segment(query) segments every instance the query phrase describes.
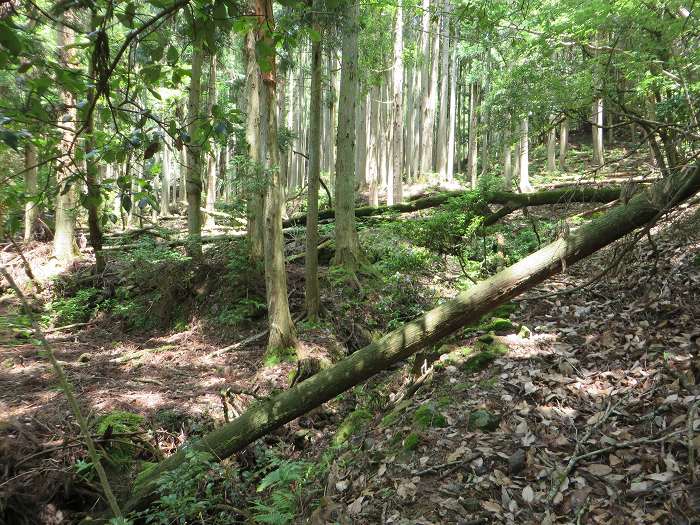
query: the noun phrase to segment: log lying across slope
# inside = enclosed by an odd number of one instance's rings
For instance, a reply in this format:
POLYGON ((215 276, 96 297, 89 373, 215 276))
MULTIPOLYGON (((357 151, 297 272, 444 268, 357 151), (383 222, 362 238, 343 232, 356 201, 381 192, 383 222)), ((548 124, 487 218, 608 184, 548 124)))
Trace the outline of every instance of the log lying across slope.
MULTIPOLYGON (((499 204, 507 207, 512 211, 516 209, 531 206, 550 205, 574 202, 597 202, 604 203, 614 201, 620 197, 621 186, 607 186, 600 188, 572 188, 548 190, 525 194, 506 192, 495 192, 490 195, 487 200, 489 204, 499 204)), ((408 213, 439 206, 444 204, 451 198, 465 195, 468 191, 456 191, 443 193, 389 206, 374 207, 370 206, 355 208, 355 217, 360 218, 391 213, 408 213)), ((283 221, 284 227, 304 225, 306 221, 306 215, 299 215, 283 221)), ((333 219, 335 215, 335 209, 319 211, 319 220, 333 219)))
MULTIPOLYGON (((466 325, 477 322, 483 315, 504 302, 524 292, 569 265, 582 259, 659 217, 660 213, 700 190, 700 167, 694 167, 691 171, 668 179, 638 194, 627 203, 616 206, 603 216, 561 238, 463 293, 388 334, 345 359, 278 395, 254 405, 240 417, 210 433, 190 446, 195 449, 208 451, 218 458, 226 458, 259 438, 418 351, 437 342, 466 325)), ((181 449, 177 453, 165 460, 152 470, 127 505, 128 510, 141 505, 151 497, 155 481, 162 473, 173 469, 185 461, 185 451, 181 449)))

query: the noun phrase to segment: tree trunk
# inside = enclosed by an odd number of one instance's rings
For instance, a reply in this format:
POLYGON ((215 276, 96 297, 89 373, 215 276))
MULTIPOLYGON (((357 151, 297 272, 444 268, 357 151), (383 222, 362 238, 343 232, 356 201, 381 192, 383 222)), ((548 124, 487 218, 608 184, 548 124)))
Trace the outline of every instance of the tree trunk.
MULTIPOLYGON (((287 294, 287 279, 284 252, 284 242, 282 228, 282 215, 285 203, 284 192, 279 169, 280 152, 277 138, 276 83, 275 59, 273 54, 269 59, 271 69, 265 72, 261 70, 262 90, 260 109, 260 118, 265 123, 267 140, 267 158, 266 166, 268 173, 264 208, 265 214, 264 259, 269 331, 267 350, 276 350, 288 348, 296 348, 297 344, 296 336, 289 309, 287 294)), ((269 49, 275 49, 271 34, 274 28, 272 0, 257 0, 256 13, 261 21, 258 38, 269 49)))
POLYGON ((379 156, 378 151, 379 147, 380 125, 380 116, 379 111, 380 107, 379 98, 379 87, 373 86, 370 91, 370 128, 371 132, 370 139, 370 148, 369 157, 370 159, 368 173, 368 198, 370 206, 379 206, 378 188, 379 182, 379 156))
MULTIPOLYGON (((514 193, 507 191, 490 193, 484 197, 488 204, 497 204, 522 207, 573 202, 610 202, 619 198, 621 187, 617 186, 608 186, 600 188, 576 187, 570 188, 563 188, 552 190, 546 190, 525 194, 514 193)), ((469 193, 469 191, 453 191, 415 199, 405 203, 400 203, 390 206, 370 206, 355 208, 354 217, 361 218, 380 215, 386 213, 409 213, 439 206, 446 203, 449 199, 469 193)), ((288 227, 303 225, 306 220, 306 215, 299 215, 284 221, 283 226, 288 227)), ((319 220, 333 219, 335 215, 335 209, 319 211, 319 220)))
POLYGON ((554 115, 550 115, 550 130, 548 131, 547 154, 547 169, 550 173, 555 171, 556 167, 556 128, 554 124, 554 115))
MULTIPOLYGON (((58 190, 56 198, 54 243, 54 254, 60 263, 66 265, 73 261, 76 254, 74 236, 74 232, 77 209, 77 194, 78 186, 77 181, 73 179, 73 172, 71 168, 75 160, 77 111, 75 95, 66 89, 60 91, 61 107, 63 111, 58 120, 61 126, 61 137, 59 147, 61 155, 56 172, 56 178, 58 190)), ((77 64, 77 50, 74 46, 75 42, 75 32, 67 25, 60 23, 57 34, 57 44, 59 52, 59 64, 65 69, 74 68, 77 64)), ((73 17, 66 12, 63 16, 71 22, 73 17)))
POLYGON ((601 166, 604 162, 603 145, 603 128, 604 124, 603 105, 603 101, 602 97, 598 97, 593 101, 592 110, 592 131, 593 153, 593 165, 601 166))
POLYGON ((355 134, 357 138, 357 146, 355 152, 356 180, 355 185, 360 191, 364 191, 367 187, 366 161, 367 145, 366 112, 367 114, 366 99, 365 95, 360 95, 356 108, 356 129, 355 134))
POLYGON ((170 215, 171 211, 170 212, 171 196, 170 198, 172 179, 172 154, 170 141, 170 137, 166 135, 162 145, 161 168, 161 184, 160 207, 160 215, 164 217, 170 215))
POLYGON ((448 149, 448 137, 450 130, 448 119, 449 96, 451 81, 449 73, 450 66, 449 61, 450 52, 449 31, 449 4, 445 1, 445 14, 442 18, 443 23, 440 52, 440 80, 439 115, 437 131, 436 160, 435 158, 436 171, 439 175, 439 181, 447 181, 448 149))
POLYGON ((393 198, 393 203, 400 203, 403 199, 402 175, 403 171, 403 88, 404 73, 403 50, 403 10, 401 4, 397 4, 395 17, 392 80, 393 101, 392 156, 393 198))
MULTIPOLYGON (((216 151, 215 144, 212 140, 210 143, 210 150, 207 156, 207 182, 206 205, 206 210, 212 213, 215 209, 217 180, 216 157, 216 151)), ((213 107, 216 103, 217 95, 216 85, 217 77, 217 61, 216 54, 212 53, 210 57, 208 86, 207 95, 207 116, 212 119, 212 115, 213 107)), ((209 212, 206 216, 205 228, 211 229, 215 227, 215 216, 209 212)))
POLYGON ((261 135, 262 127, 260 109, 261 90, 260 81, 260 71, 256 57, 256 39, 254 30, 250 30, 245 38, 245 51, 247 61, 246 72, 247 113, 246 140, 248 147, 248 157, 250 164, 245 185, 245 191, 247 195, 247 227, 249 234, 249 260, 253 266, 258 266, 264 259, 264 230, 263 223, 264 201, 264 194, 261 188, 263 184, 262 179, 263 175, 259 165, 263 162, 264 141, 261 135))
POLYGON ((503 154, 504 184, 504 188, 507 192, 512 190, 513 173, 512 166, 512 147, 511 126, 509 118, 508 123, 504 130, 503 137, 503 154))
POLYGON ((478 108, 478 91, 476 81, 470 82, 469 103, 469 117, 468 148, 467 174, 471 182, 471 188, 475 189, 477 185, 477 164, 478 148, 477 144, 478 108))
POLYGON ((694 166, 686 176, 677 176, 633 197, 628 203, 617 206, 603 216, 557 240, 513 265, 406 324, 330 367, 268 400, 257 403, 235 420, 217 429, 177 452, 151 470, 142 481, 139 488, 125 507, 130 511, 142 505, 152 498, 156 480, 163 474, 182 464, 186 459, 186 450, 199 450, 208 452, 218 459, 224 459, 277 428, 292 420, 424 348, 439 343, 442 339, 469 324, 477 322, 482 316, 501 304, 519 295, 580 260, 654 220, 666 209, 695 194, 700 188, 700 168, 694 166))
POLYGON ((430 0, 422 0, 421 9, 421 15, 420 38, 419 42, 420 50, 418 65, 420 77, 420 91, 416 116, 415 130, 417 135, 416 152, 416 176, 422 175, 424 171, 424 167, 427 163, 423 159, 427 153, 426 144, 427 140, 426 121, 427 115, 426 111, 429 105, 430 73, 430 52, 431 48, 430 33, 431 4, 430 0))
POLYGON ((568 147, 568 142, 569 122, 568 117, 564 117, 561 123, 560 128, 559 168, 562 171, 566 170, 566 158, 568 147))
MULTIPOLYGON (((455 42, 452 47, 452 53, 450 67, 450 82, 449 105, 449 125, 447 155, 446 182, 452 182, 454 179, 454 165, 456 149, 455 141, 457 114, 456 115, 457 105, 457 74, 458 70, 457 47, 455 42)), ((452 40, 455 35, 455 28, 451 27, 450 39, 452 40)))
POLYGON ((528 124, 528 118, 526 115, 521 122, 520 144, 519 159, 519 188, 522 193, 532 192, 533 189, 529 181, 529 147, 528 124))
POLYGON ((429 61, 430 69, 429 67, 428 90, 426 100, 426 104, 423 109, 424 113, 421 135, 421 148, 422 152, 421 161, 421 172, 427 174, 434 171, 434 132, 437 102, 438 80, 438 68, 440 56, 440 39, 439 17, 434 17, 437 19, 431 23, 431 34, 425 36, 430 40, 431 48, 429 61))
MULTIPOLYGON (((320 179, 321 131, 322 64, 322 58, 321 37, 312 41, 312 54, 309 123, 309 177, 306 228, 305 285, 305 301, 306 313, 308 320, 314 322, 318 320, 320 312, 320 297, 318 275, 318 207, 320 179)), ((313 0, 313 28, 320 34, 322 30, 318 20, 320 15, 316 14, 321 8, 321 0, 313 0)))
POLYGON ((354 209, 354 180, 355 116, 355 107, 358 89, 357 65, 358 51, 358 32, 359 4, 346 0, 345 11, 346 15, 342 39, 342 67, 340 88, 337 139, 336 181, 335 196, 337 212, 335 233, 336 249, 334 264, 353 272, 358 268, 363 259, 356 227, 354 209))
POLYGON ((186 181, 188 237, 189 241, 186 247, 187 254, 193 257, 201 257, 201 212, 202 172, 201 166, 202 146, 198 131, 203 119, 201 112, 201 78, 204 53, 201 44, 195 44, 193 49, 190 88, 188 100, 188 134, 191 140, 187 146, 187 162, 186 181))
POLYGON ((33 240, 36 227, 37 220, 39 216, 39 205, 37 201, 38 195, 38 164, 37 149, 33 142, 27 140, 24 150, 25 163, 24 161, 25 194, 29 198, 25 204, 24 229, 24 242, 27 243, 33 240))

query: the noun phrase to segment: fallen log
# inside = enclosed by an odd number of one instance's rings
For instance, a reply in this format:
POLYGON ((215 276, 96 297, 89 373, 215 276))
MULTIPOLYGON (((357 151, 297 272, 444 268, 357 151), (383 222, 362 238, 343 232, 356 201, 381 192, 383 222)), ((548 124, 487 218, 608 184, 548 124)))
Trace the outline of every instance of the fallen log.
MULTIPOLYGON (((548 190, 524 194, 508 192, 493 192, 487 199, 487 203, 511 206, 515 209, 530 206, 551 205, 572 202, 610 202, 619 198, 621 186, 610 186, 599 188, 571 188, 548 190)), ((376 207, 368 206, 354 209, 356 218, 361 218, 380 215, 388 213, 408 213, 439 206, 444 204, 451 198, 467 194, 469 191, 451 191, 389 206, 380 206, 376 207)), ((284 227, 296 226, 305 224, 306 215, 298 215, 284 221, 284 227)), ((335 209, 319 211, 319 220, 333 219, 335 215, 335 209)))
POLYGON ((153 497, 157 478, 186 462, 186 450, 207 451, 220 460, 226 458, 263 436, 422 349, 435 344, 462 327, 476 322, 492 309, 524 292, 555 274, 637 229, 657 220, 664 212, 700 190, 700 164, 683 174, 677 174, 636 195, 626 203, 622 203, 600 217, 563 237, 435 308, 337 363, 276 396, 255 404, 238 418, 180 449, 145 475, 125 507, 129 511, 141 507, 153 497))

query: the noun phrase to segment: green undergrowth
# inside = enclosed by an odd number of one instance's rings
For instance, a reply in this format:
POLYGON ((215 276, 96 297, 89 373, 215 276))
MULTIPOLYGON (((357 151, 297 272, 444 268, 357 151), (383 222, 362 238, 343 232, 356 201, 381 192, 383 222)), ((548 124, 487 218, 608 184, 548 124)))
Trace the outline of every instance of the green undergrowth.
POLYGON ((291 363, 297 361, 297 354, 295 348, 268 348, 265 353, 263 360, 264 366, 270 367, 278 365, 282 363, 291 363))

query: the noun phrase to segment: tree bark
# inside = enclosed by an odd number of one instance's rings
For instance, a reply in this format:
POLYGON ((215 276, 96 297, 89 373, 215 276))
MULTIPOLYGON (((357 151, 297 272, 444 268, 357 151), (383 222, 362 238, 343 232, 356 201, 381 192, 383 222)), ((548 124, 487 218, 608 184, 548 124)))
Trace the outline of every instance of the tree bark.
POLYGON ((547 153, 547 170, 550 172, 554 172, 556 168, 556 128, 554 125, 554 115, 550 115, 550 128, 548 132, 547 153))
POLYGON ((526 115, 521 121, 519 158, 519 188, 522 193, 532 192, 533 189, 529 181, 529 143, 528 122, 528 118, 526 115))
POLYGON ((403 188, 402 184, 403 164, 403 88, 404 72, 403 49, 403 10, 401 4, 397 4, 394 29, 394 43, 393 54, 394 60, 392 74, 393 107, 392 144, 392 156, 393 198, 393 203, 400 203, 403 199, 403 188))
POLYGON ((592 108, 592 125, 593 159, 593 164, 599 166, 604 163, 603 142, 604 121, 603 108, 603 101, 602 97, 598 97, 593 101, 592 108))
POLYGON ((254 30, 250 30, 245 38, 245 51, 247 63, 246 70, 247 113, 246 140, 248 147, 249 170, 247 174, 248 180, 245 185, 245 191, 247 195, 247 217, 249 237, 249 260, 253 266, 258 266, 264 259, 264 238, 263 215, 264 209, 263 174, 260 166, 263 159, 263 142, 260 109, 261 88, 260 83, 260 72, 256 57, 256 38, 254 30))
POLYGON ((569 121, 567 116, 562 121, 560 127, 559 162, 559 167, 563 172, 566 168, 566 158, 568 147, 568 143, 569 121))
MULTIPOLYGON (((627 204, 618 205, 603 216, 557 240, 495 275, 388 334, 330 367, 274 397, 254 405, 241 416, 188 445, 187 449, 205 451, 220 459, 226 458, 268 433, 417 352, 438 342, 466 325, 476 322, 485 314, 501 304, 519 295, 564 269, 659 217, 662 212, 693 195, 700 189, 700 168, 696 165, 685 175, 678 175, 657 185, 653 189, 635 195, 627 204)), ((180 449, 177 453, 165 460, 148 473, 126 506, 129 512, 149 500, 159 476, 182 464, 186 459, 185 450, 180 449)))
MULTIPOLYGON (((456 151, 455 143, 456 139, 457 101, 457 74, 458 70, 457 47, 456 42, 452 46, 452 54, 450 64, 450 78, 449 101, 449 124, 447 152, 446 182, 452 182, 454 179, 454 163, 456 151)), ((451 24, 450 41, 455 37, 455 29, 451 24)))
MULTIPOLYGON (((73 179, 73 168, 75 160, 77 111, 75 95, 66 89, 61 89, 60 96, 63 112, 58 118, 62 129, 59 148, 62 155, 56 171, 56 176, 58 191, 56 198, 54 244, 54 254, 61 264, 70 264, 74 259, 76 251, 75 249, 74 232, 77 209, 77 181, 73 179)), ((73 16, 66 12, 63 17, 68 20, 68 24, 59 23, 57 37, 57 43, 59 54, 59 63, 66 69, 71 69, 77 65, 77 51, 75 47, 75 33, 69 26, 73 16)))
POLYGON ((508 125, 504 128, 503 139, 503 150, 504 188, 507 192, 512 190, 513 175, 512 160, 512 149, 511 124, 508 118, 508 125))
MULTIPOLYGON (((312 41, 311 85, 310 94, 309 129, 309 177, 306 228, 305 285, 305 303, 307 318, 313 322, 318 320, 320 312, 320 298, 318 274, 318 208, 320 177, 321 136, 322 57, 321 37, 312 41)), ((320 34, 322 30, 317 12, 321 9, 321 0, 313 0, 313 28, 320 34)))
POLYGON ((337 211, 335 236, 336 248, 334 264, 353 272, 357 270, 362 260, 361 250, 355 221, 354 204, 354 164, 356 103, 358 88, 357 66, 358 52, 358 32, 359 4, 346 0, 345 12, 346 13, 342 39, 342 67, 340 89, 337 137, 336 183, 335 196, 337 211))
MULTIPOLYGON (((207 180, 206 209, 211 212, 215 211, 217 178, 216 159, 216 151, 215 144, 212 140, 210 143, 210 149, 207 156, 207 180)), ((212 53, 210 57, 208 86, 207 95, 207 117, 212 120, 212 116, 213 107, 216 103, 217 93, 216 85, 217 79, 217 61, 216 54, 212 53)), ((214 215, 210 213, 206 217, 205 227, 209 229, 214 228, 216 224, 214 215)))
MULTIPOLYGON (((285 203, 283 186, 279 168, 280 151, 277 138, 276 83, 275 58, 273 54, 269 59, 270 71, 261 71, 262 91, 260 110, 261 120, 265 123, 266 129, 264 134, 267 138, 267 158, 266 166, 268 174, 264 206, 265 216, 264 259, 269 331, 267 350, 296 348, 297 340, 289 309, 287 294, 287 279, 284 254, 284 242, 282 228, 282 215, 285 203)), ((260 21, 258 38, 270 49, 274 49, 272 34, 274 24, 272 0, 256 0, 256 13, 260 21)))
POLYGON ((379 200, 378 189, 379 183, 379 156, 378 151, 379 147, 380 125, 380 116, 379 111, 380 107, 379 100, 380 94, 378 86, 373 86, 370 90, 370 133, 370 146, 369 157, 370 159, 368 173, 368 198, 370 206, 379 206, 379 200))
POLYGON ((477 168, 478 148, 477 144, 478 108, 478 90, 476 81, 470 82, 469 101, 469 120, 468 143, 467 175, 471 183, 471 188, 475 189, 477 185, 477 168))
POLYGON ((443 23, 440 52, 440 85, 439 108, 439 115, 437 129, 437 139, 435 165, 440 181, 447 181, 447 165, 449 124, 448 117, 450 78, 449 71, 450 67, 449 62, 450 49, 448 19, 449 21, 449 5, 446 1, 445 6, 445 15, 442 17, 443 23))
POLYGON ((37 220, 39 216, 39 205, 37 201, 38 193, 38 169, 37 165, 38 161, 37 153, 37 149, 33 142, 28 140, 24 147, 25 193, 28 199, 25 205, 24 228, 24 243, 30 242, 34 237, 37 220))
POLYGON ((187 197, 187 217, 189 242, 186 248, 188 255, 195 257, 201 256, 201 213, 202 171, 201 167, 202 149, 201 138, 198 132, 202 120, 201 109, 201 79, 204 51, 201 44, 195 43, 193 47, 191 79, 188 101, 188 123, 187 128, 190 139, 187 149, 186 189, 187 197))

